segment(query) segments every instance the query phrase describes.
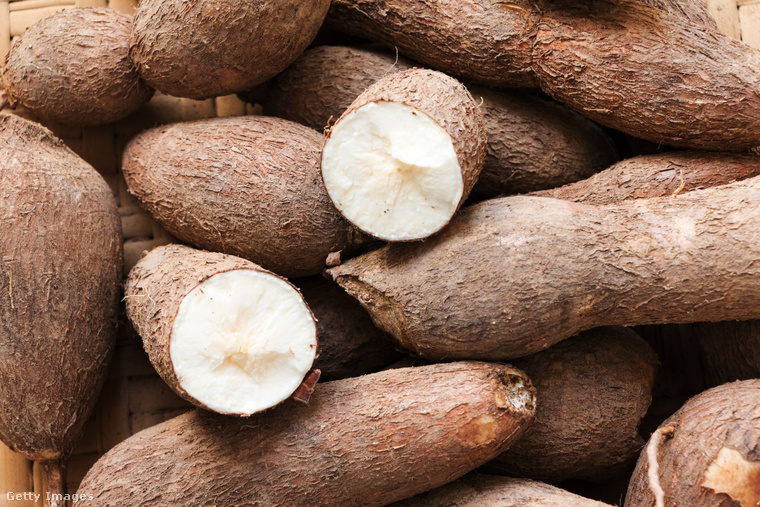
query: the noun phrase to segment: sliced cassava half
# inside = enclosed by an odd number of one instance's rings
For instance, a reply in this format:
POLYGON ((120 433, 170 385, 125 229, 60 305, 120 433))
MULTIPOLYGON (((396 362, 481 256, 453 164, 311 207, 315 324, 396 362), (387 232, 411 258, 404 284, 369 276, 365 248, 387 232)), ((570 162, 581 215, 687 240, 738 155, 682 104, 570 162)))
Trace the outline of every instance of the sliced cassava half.
POLYGON ((391 505, 394 507, 611 507, 607 504, 585 498, 553 486, 528 479, 495 476, 478 473, 471 473, 456 481, 431 491, 391 505))
POLYGON ((43 127, 9 114, 0 120, 0 314, 0 439, 12 449, 42 464, 47 473, 50 492, 61 496, 66 482, 61 472, 79 439, 105 379, 116 336, 116 322, 122 266, 122 242, 120 220, 112 191, 100 175, 43 127))
POLYGON ((608 206, 594 206, 546 198, 519 196, 489 200, 460 211, 445 230, 423 243, 393 244, 349 260, 327 272, 366 307, 377 325, 394 336, 402 347, 430 359, 478 358, 506 359, 534 353, 584 330, 603 325, 636 325, 760 318, 760 308, 755 302, 760 293, 760 242, 760 206, 760 176, 734 183, 675 196, 639 200, 608 206))
POLYGON ((189 3, 178 0, 141 0, 136 11, 130 41, 129 55, 143 79, 158 90, 176 96, 202 99, 244 91, 278 74, 297 58, 313 40, 325 17, 330 4, 330 0, 200 0, 189 3))
POLYGON ((596 482, 610 482, 623 479, 630 474, 644 442, 638 432, 638 427, 652 400, 652 389, 658 364, 657 354, 643 339, 630 329, 618 327, 600 327, 583 333, 539 353, 515 360, 514 364, 530 377, 539 394, 536 419, 520 440, 506 452, 484 466, 487 471, 504 475, 526 477, 553 483, 573 478, 596 482))
POLYGON ((555 198, 597 205, 615 204, 634 199, 677 195, 682 192, 723 185, 751 177, 760 175, 760 156, 748 153, 689 151, 677 151, 664 153, 638 156, 622 161, 587 179, 553 189, 534 192, 529 195, 555 198))
POLYGON ((129 115, 150 99, 154 91, 139 78, 128 57, 129 39, 132 17, 112 9, 104 8, 72 8, 58 12, 35 23, 23 34, 15 38, 2 71, 3 86, 11 106, 23 106, 39 118, 65 124, 86 125, 97 125, 109 123, 129 115))
POLYGON ((625 502, 626 507, 686 505, 692 506, 755 507, 760 504, 760 451, 757 446, 760 441, 760 380, 754 379, 722 385, 704 392, 691 399, 656 430, 643 450, 631 480, 625 502))
POLYGON ((344 217, 365 233, 385 241, 406 241, 422 239, 434 234, 446 225, 470 192, 482 169, 486 150, 486 133, 481 112, 470 94, 461 83, 440 72, 421 69, 412 69, 389 75, 377 82, 358 97, 331 129, 323 147, 321 165, 323 181, 330 197, 344 217))
POLYGON ((351 248, 362 241, 361 235, 337 211, 325 191, 320 175, 319 160, 323 136, 314 130, 283 119, 259 116, 244 116, 209 119, 179 123, 147 130, 135 137, 125 149, 122 166, 128 189, 163 227, 180 240, 198 247, 242 257, 286 277, 306 276, 321 273, 329 253, 351 248))
POLYGON ((509 447, 532 421, 536 395, 526 375, 506 365, 471 362, 462 362, 394 370, 320 384, 307 406, 291 400, 273 410, 242 420, 197 411, 189 413, 143 431, 121 443, 100 459, 85 477, 78 492, 85 499, 76 506, 148 505, 209 505, 231 506, 256 504, 270 506, 380 506, 413 496, 456 479, 509 447))
POLYGON ((178 245, 167 245, 155 249, 142 258, 129 273, 125 290, 127 315, 142 338, 146 350, 158 373, 176 393, 199 407, 225 414, 247 416, 278 404, 292 395, 299 387, 311 369, 317 350, 317 330, 313 316, 298 290, 284 279, 246 260, 225 254, 201 251, 178 245))

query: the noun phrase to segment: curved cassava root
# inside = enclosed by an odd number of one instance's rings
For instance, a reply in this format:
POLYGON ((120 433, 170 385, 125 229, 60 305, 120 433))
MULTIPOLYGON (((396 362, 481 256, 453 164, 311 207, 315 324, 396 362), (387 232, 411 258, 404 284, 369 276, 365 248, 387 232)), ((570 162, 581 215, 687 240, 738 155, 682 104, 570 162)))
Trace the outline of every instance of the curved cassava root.
POLYGON ((132 17, 107 8, 70 8, 54 14, 35 23, 22 35, 15 38, 2 71, 2 79, 10 107, 23 106, 40 119, 64 124, 85 125, 100 125, 116 121, 135 111, 152 96, 153 90, 139 78, 128 57, 129 37, 132 21, 132 17))
POLYGON ((135 13, 130 42, 129 55, 142 78, 157 90, 176 96, 202 99, 244 91, 280 73, 301 54, 313 40, 327 13, 330 0, 256 0, 244 2, 233 0, 201 0, 191 4, 170 0, 141 0, 135 13))
POLYGON ((92 493, 94 499, 78 502, 77 507, 107 505, 203 505, 212 501, 218 505, 343 505, 380 506, 412 496, 454 480, 507 448, 533 420, 535 392, 524 374, 508 366, 487 363, 463 362, 387 371, 363 376, 319 384, 308 406, 289 401, 274 410, 243 420, 199 412, 189 413, 143 431, 112 448, 88 473, 77 492, 84 497, 92 493))
POLYGON ((117 206, 110 188, 99 174, 46 129, 34 123, 10 115, 0 119, 0 192, 3 204, 0 208, 0 257, 2 264, 0 277, 0 439, 12 449, 33 461, 41 462, 48 477, 52 493, 62 494, 65 482, 62 471, 81 435, 85 423, 92 411, 106 376, 116 337, 116 322, 122 266, 122 235, 117 206))
POLYGON ((543 197, 548 197, 595 205, 603 205, 616 204, 635 199, 677 195, 684 192, 723 185, 760 175, 760 156, 747 153, 731 153, 688 151, 678 151, 658 154, 643 155, 624 160, 587 179, 553 189, 533 192, 528 195, 543 197))
POLYGON ((760 504, 760 456, 757 443, 760 439, 760 380, 755 379, 723 385, 706 391, 691 399, 660 426, 642 453, 630 483, 625 503, 627 507, 666 505, 734 506, 750 507, 760 504))
POLYGON ((129 273, 125 289, 127 315, 142 338, 145 349, 158 373, 177 394, 199 407, 225 414, 247 416, 279 404, 295 392, 311 368, 317 352, 317 330, 314 318, 299 292, 284 279, 240 257, 202 251, 179 245, 168 245, 156 248, 142 258, 129 273))
POLYGON ((606 504, 588 499, 550 485, 527 479, 502 477, 473 473, 465 476, 458 480, 429 492, 401 502, 394 503, 391 507, 570 507, 610 507, 606 504))
POLYGON ((336 210, 325 191, 320 178, 319 157, 323 138, 321 134, 298 124, 277 118, 247 116, 210 119, 179 123, 147 130, 135 137, 125 149, 122 166, 128 189, 164 228, 179 239, 198 247, 243 257, 282 276, 294 277, 318 274, 324 267, 327 256, 332 252, 352 248, 363 240, 361 236, 336 210))
POLYGON ((586 329, 602 325, 635 325, 759 318, 760 310, 755 302, 760 284, 760 265, 753 261, 760 256, 760 209, 750 204, 760 199, 760 176, 729 185, 691 192, 674 197, 639 200, 614 206, 598 207, 538 197, 513 197, 489 200, 461 211, 444 231, 422 244, 393 244, 351 260, 326 272, 365 306, 378 326, 393 335, 403 348, 429 359, 479 358, 506 359, 534 353, 586 329))
POLYGON ((481 111, 463 84, 441 72, 415 68, 387 75, 375 83, 360 95, 336 122, 325 139, 321 160, 322 177, 328 194, 344 217, 365 233, 385 241, 409 241, 423 239, 435 233, 445 226, 470 193, 483 167, 486 151, 487 137, 481 111))
POLYGON ((650 346, 632 330, 618 327, 601 327, 583 333, 537 354, 515 360, 514 365, 527 373, 539 393, 535 422, 513 447, 483 467, 488 472, 535 479, 553 483, 573 478, 596 482, 608 482, 625 478, 629 474, 644 443, 638 432, 638 427, 652 400, 652 389, 658 364, 657 356, 650 346))
POLYGON ((552 0, 504 2, 485 0, 475 3, 392 0, 333 0, 327 22, 333 27, 399 48, 401 53, 429 66, 472 81, 493 86, 530 86, 537 82, 544 91, 567 106, 604 125, 652 142, 697 149, 743 151, 760 145, 760 51, 684 17, 676 8, 649 5, 639 0, 552 0))

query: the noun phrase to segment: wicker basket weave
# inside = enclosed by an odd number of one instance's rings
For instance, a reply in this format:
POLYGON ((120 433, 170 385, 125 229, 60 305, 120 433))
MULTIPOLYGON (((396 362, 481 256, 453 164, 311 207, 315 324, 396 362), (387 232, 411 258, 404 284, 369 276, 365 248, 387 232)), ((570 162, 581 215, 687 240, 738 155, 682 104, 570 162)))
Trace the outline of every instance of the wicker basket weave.
MULTIPOLYGON (((118 443, 135 433, 188 410, 190 406, 171 391, 157 375, 132 328, 122 315, 122 323, 110 373, 93 416, 86 426, 84 436, 75 452, 68 469, 68 490, 73 493, 86 472, 101 455, 118 443)), ((149 104, 127 119, 106 127, 80 128, 47 125, 75 151, 96 168, 108 181, 118 199, 125 241, 125 272, 136 262, 142 251, 170 242, 172 238, 147 215, 127 193, 125 184, 119 173, 119 163, 121 152, 127 141, 138 132, 157 124, 217 116, 224 116, 254 113, 253 109, 232 96, 202 101, 196 101, 157 94, 149 104)), ((75 6, 106 6, 128 13, 133 12, 137 0, 0 0, 0 63, 4 60, 12 39, 36 21, 59 10, 75 6)), ((760 0, 708 0, 709 7, 722 31, 730 36, 744 40, 747 44, 760 49, 760 0)), ((40 469, 0 443, 0 505, 6 505, 5 492, 32 492, 44 494, 45 488, 40 469)), ((13 507, 42 507, 42 501, 14 501, 6 504, 13 507)), ((13 114, 28 115, 23 110, 13 114)))

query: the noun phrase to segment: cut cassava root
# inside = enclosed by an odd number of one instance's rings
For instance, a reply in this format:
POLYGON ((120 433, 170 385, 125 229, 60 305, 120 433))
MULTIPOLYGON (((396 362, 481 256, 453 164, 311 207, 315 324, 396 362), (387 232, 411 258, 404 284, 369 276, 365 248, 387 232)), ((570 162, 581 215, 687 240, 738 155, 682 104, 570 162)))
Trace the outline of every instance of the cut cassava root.
POLYGON ((358 97, 330 130, 322 151, 321 172, 327 193, 343 216, 364 232, 379 239, 390 241, 406 241, 424 239, 443 228, 467 197, 482 170, 486 149, 486 135, 482 115, 472 97, 462 84, 440 72, 418 69, 411 69, 389 75, 374 84, 358 97))
POLYGON ((65 482, 62 471, 81 435, 108 372, 108 365, 116 340, 116 322, 122 266, 122 236, 117 206, 110 188, 98 173, 43 127, 14 116, 6 116, 0 120, 0 193, 3 203, 0 207, 0 351, 0 438, 12 449, 44 465, 51 493, 62 494, 65 482))
POLYGON ((723 385, 706 391, 691 399, 680 409, 660 426, 642 452, 630 483, 625 503, 626 507, 680 505, 756 507, 760 502, 760 451, 757 446, 760 438, 760 381, 756 379, 723 385))
POLYGON ((380 506, 412 496, 454 480, 507 448, 532 421, 536 394, 525 375, 509 366, 472 362, 464 362, 400 369, 320 384, 308 406, 290 401, 273 410, 242 421, 200 412, 189 413, 138 433, 109 451, 88 473, 77 492, 84 496, 92 494, 93 499, 80 501, 77 506, 162 504, 167 505, 205 505, 212 501, 217 505, 336 505, 380 506))
POLYGON ((240 256, 287 278, 320 274, 330 253, 353 248, 363 241, 362 235, 345 220, 332 204, 321 183, 319 163, 322 134, 298 124, 277 118, 246 116, 211 119, 180 123, 151 129, 136 136, 125 149, 122 166, 128 189, 163 227, 180 240, 198 247, 240 256))
POLYGON ((40 119, 66 124, 85 125, 100 125, 115 121, 135 111, 152 96, 153 90, 139 78, 128 57, 129 37, 132 17, 109 8, 70 8, 54 14, 35 23, 21 36, 15 37, 2 71, 3 85, 10 107, 23 106, 40 119))
POLYGON ((178 245, 169 245, 152 250, 130 271, 125 290, 128 316, 142 338, 146 351, 159 374, 176 393, 198 406, 224 414, 247 416, 278 404, 294 393, 312 367, 317 351, 316 323, 308 307, 298 291, 285 280, 246 260, 225 254, 205 252, 178 245))
POLYGON ((185 5, 181 2, 162 0, 141 0, 136 11, 130 41, 129 55, 142 78, 156 89, 175 96, 203 99, 243 91, 267 80, 282 71, 300 55, 314 38, 326 15, 330 2, 326 0, 258 0, 243 2, 232 0, 204 0, 185 5))
POLYGON ((746 202, 756 202, 760 195, 760 176, 729 185, 686 193, 677 197, 646 199, 618 205, 598 207, 538 197, 513 197, 489 200, 459 212, 446 229, 423 244, 394 244, 350 260, 326 272, 365 306, 378 326, 391 334, 403 348, 429 359, 479 358, 506 359, 534 353, 581 331, 602 325, 635 325, 759 318, 760 310, 754 303, 760 279, 760 266, 751 260, 759 257, 760 210, 746 202))

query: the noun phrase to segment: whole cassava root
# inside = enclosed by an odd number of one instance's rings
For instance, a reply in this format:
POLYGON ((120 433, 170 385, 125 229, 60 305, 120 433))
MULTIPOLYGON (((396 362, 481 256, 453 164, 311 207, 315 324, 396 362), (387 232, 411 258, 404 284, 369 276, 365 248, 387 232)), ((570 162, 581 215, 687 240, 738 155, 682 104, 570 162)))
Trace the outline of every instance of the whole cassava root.
POLYGON ((754 154, 686 151, 638 156, 622 161, 587 179, 566 185, 562 187, 534 192, 529 195, 544 197, 549 197, 596 205, 615 204, 634 199, 669 196, 683 192, 722 185, 760 175, 760 157, 754 154))
POLYGON ((330 0, 258 0, 246 2, 231 0, 201 0, 190 5, 164 0, 142 0, 136 11, 130 41, 129 55, 143 79, 158 90, 176 96, 202 99, 243 91, 267 80, 282 71, 300 55, 314 38, 327 13, 330 0))
POLYGON ((473 473, 465 476, 458 480, 427 493, 393 504, 393 507, 569 507, 604 507, 609 505, 579 496, 559 488, 528 479, 493 476, 473 473))
POLYGON ((760 457, 758 446, 760 439, 760 380, 755 379, 727 384, 705 391, 691 399, 660 426, 642 452, 630 483, 625 503, 626 507, 678 505, 723 506, 756 506, 760 501, 760 457))
POLYGON ((279 404, 298 389, 311 368, 317 352, 316 324, 312 314, 299 292, 284 279, 244 259, 229 255, 200 251, 185 246, 167 245, 155 249, 142 258, 129 273, 125 289, 127 315, 140 336, 152 363, 162 378, 178 395, 202 408, 225 414, 247 416, 279 404))
POLYGON ((342 115, 330 130, 323 147, 321 161, 322 178, 328 194, 344 217, 365 233, 385 241, 406 241, 423 239, 441 230, 467 198, 482 169, 486 152, 487 136, 479 108, 463 84, 441 72, 414 68, 387 75, 363 92, 342 115))
POLYGON ((293 280, 294 284, 302 293, 317 322, 319 341, 319 355, 314 364, 314 368, 321 371, 321 379, 332 380, 356 376, 377 371, 399 359, 401 355, 395 348, 391 338, 375 326, 364 308, 336 284, 320 276, 293 280))
POLYGON ((533 389, 524 374, 508 366, 470 361, 394 370, 320 384, 307 406, 290 401, 276 409, 242 421, 198 412, 186 414, 138 433, 112 449, 89 471, 77 492, 81 495, 93 494, 94 499, 80 501, 77 506, 122 505, 204 505, 210 502, 220 505, 344 505, 379 506, 403 499, 452 481, 507 448, 532 421, 535 401, 533 389))
POLYGON ((0 208, 0 260, 0 415, 0 440, 29 459, 44 464, 51 493, 62 494, 65 483, 62 471, 81 435, 84 424, 90 415, 107 374, 107 368, 115 343, 122 256, 121 228, 115 200, 109 187, 100 175, 43 127, 11 115, 0 119, 0 192, 3 204, 0 208))
POLYGON ((752 260, 760 256, 760 246, 756 240, 760 230, 760 212, 753 204, 760 196, 760 176, 732 184, 688 193, 676 197, 639 200, 615 206, 598 207, 538 197, 513 197, 489 200, 461 211, 444 231, 422 244, 390 245, 351 260, 326 272, 366 307, 377 325, 391 334, 403 348, 429 359, 479 358, 504 359, 528 355, 585 330, 601 325, 635 325, 759 318, 756 299, 760 269, 752 260))
POLYGON ((35 23, 22 35, 15 38, 2 71, 2 81, 10 106, 22 105, 41 119, 76 125, 97 125, 109 123, 129 115, 150 99, 154 91, 139 78, 128 57, 129 35, 132 17, 107 8, 71 8, 54 14, 35 23))
POLYGON ((340 31, 368 38, 384 44, 421 63, 463 79, 493 86, 531 87, 537 85, 531 66, 531 39, 533 27, 540 17, 531 2, 519 0, 508 4, 490 0, 468 3, 452 0, 430 2, 423 0, 333 0, 325 24, 340 31))
MULTIPOLYGON (((600 128, 574 111, 535 95, 514 90, 508 93, 469 84, 469 89, 483 114, 488 143, 483 169, 470 195, 479 199, 558 186, 585 178, 615 162, 617 158, 612 142, 600 128)), ((292 65, 268 84, 265 96, 258 99, 263 105, 265 113, 298 122, 321 131, 340 117, 356 98, 370 86, 387 75, 411 68, 413 63, 388 52, 344 46, 320 46, 307 51, 292 65)))
POLYGON ((286 277, 307 276, 320 273, 330 252, 351 248, 362 241, 361 235, 343 218, 330 201, 320 180, 319 160, 322 135, 301 125, 277 118, 246 116, 201 120, 158 127, 141 133, 130 142, 123 155, 123 171, 129 190, 164 228, 180 240, 199 247, 242 257, 286 277))
POLYGON ((631 470, 644 443, 638 432, 638 427, 652 400, 652 389, 658 364, 657 356, 650 346, 632 330, 616 327, 601 327, 583 333, 539 353, 513 361, 515 366, 526 372, 536 388, 539 396, 535 421, 519 441, 507 451, 484 466, 488 472, 535 479, 553 483, 573 478, 596 482, 607 482, 624 478, 631 470))
POLYGON ((596 0, 581 2, 562 0, 548 0, 542 3, 542 15, 533 46, 534 67, 542 89, 556 99, 597 122, 643 139, 681 147, 716 150, 740 150, 760 146, 760 52, 738 41, 675 17, 637 0, 596 0))

